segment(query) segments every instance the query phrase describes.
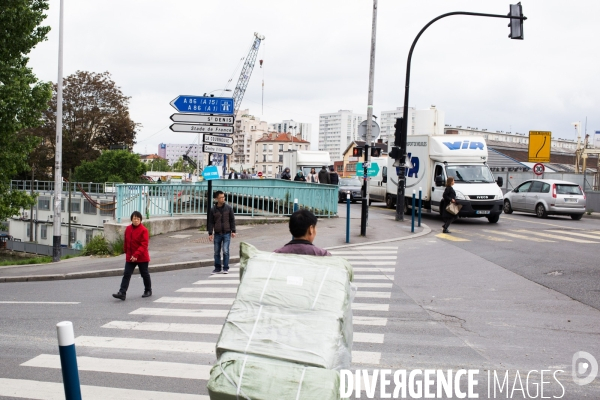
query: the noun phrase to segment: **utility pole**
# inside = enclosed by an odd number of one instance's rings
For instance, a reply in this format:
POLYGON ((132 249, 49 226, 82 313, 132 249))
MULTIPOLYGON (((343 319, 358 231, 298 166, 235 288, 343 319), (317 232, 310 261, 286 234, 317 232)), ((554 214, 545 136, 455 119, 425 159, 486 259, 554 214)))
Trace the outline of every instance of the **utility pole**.
POLYGON ((369 82, 368 96, 367 117, 366 138, 364 159, 363 166, 363 196, 361 214, 361 236, 366 236, 366 228, 368 220, 368 207, 369 199, 367 173, 368 169, 367 165, 369 157, 369 150, 372 138, 373 100, 374 75, 375 69, 376 32, 377 18, 377 0, 373 0, 372 34, 371 43, 370 61, 369 82))
POLYGON ((53 225, 53 262, 58 262, 61 258, 61 212, 62 190, 62 122, 63 88, 63 26, 64 12, 63 8, 64 0, 60 0, 59 35, 58 75, 57 84, 57 103, 56 126, 55 157, 54 180, 54 202, 53 225))

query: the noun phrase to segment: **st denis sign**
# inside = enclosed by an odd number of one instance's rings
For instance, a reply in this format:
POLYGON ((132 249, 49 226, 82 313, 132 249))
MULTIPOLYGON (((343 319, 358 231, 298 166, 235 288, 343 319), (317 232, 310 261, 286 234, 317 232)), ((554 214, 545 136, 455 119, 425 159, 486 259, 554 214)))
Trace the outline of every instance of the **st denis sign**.
POLYGON ((233 98, 217 97, 180 95, 170 103, 178 112, 185 113, 196 113, 222 115, 233 115, 234 111, 234 102, 233 98))

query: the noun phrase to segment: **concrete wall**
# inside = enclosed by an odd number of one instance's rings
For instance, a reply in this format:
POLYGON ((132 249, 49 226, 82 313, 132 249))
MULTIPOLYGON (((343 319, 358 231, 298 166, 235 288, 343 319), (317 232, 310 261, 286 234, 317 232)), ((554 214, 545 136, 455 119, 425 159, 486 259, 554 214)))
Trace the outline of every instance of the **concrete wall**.
POLYGON ((591 192, 589 191, 585 193, 587 198, 586 203, 586 209, 588 210, 592 210, 596 213, 600 212, 600 192, 591 192))
MULTIPOLYGON (((143 225, 148 229, 150 236, 177 231, 193 228, 198 228, 206 224, 206 216, 198 216, 196 217, 152 218, 143 220, 143 225)), ((125 229, 132 222, 126 221, 119 223, 115 221, 111 221, 104 224, 104 234, 107 241, 112 242, 124 235, 125 229)))

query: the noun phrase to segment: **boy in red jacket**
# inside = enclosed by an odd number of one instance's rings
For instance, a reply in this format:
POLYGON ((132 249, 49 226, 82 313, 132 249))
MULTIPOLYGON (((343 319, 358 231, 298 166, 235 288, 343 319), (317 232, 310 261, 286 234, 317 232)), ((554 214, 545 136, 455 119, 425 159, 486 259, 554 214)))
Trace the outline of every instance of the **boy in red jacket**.
POLYGON ((150 297, 152 294, 151 281, 148 266, 150 261, 150 257, 148 251, 149 235, 147 229, 141 224, 142 220, 142 216, 140 212, 134 211, 131 216, 132 224, 126 228, 124 236, 124 251, 126 255, 126 260, 125 267, 120 289, 118 293, 111 295, 115 298, 125 300, 131 276, 137 265, 144 282, 145 289, 142 297, 150 297))

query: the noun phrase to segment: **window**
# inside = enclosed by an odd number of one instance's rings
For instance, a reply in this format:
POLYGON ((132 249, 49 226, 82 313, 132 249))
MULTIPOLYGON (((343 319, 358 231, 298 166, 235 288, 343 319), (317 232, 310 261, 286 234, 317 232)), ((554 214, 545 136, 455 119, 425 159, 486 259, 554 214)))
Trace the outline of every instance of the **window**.
POLYGON ((30 225, 28 222, 26 225, 26 236, 28 240, 30 237, 30 233, 31 233, 30 229, 30 225))
POLYGON ((38 200, 38 206, 39 210, 48 210, 52 209, 50 207, 51 201, 50 197, 39 197, 38 200))
POLYGON ((356 163, 351 163, 347 165, 347 172, 355 172, 356 170, 356 163))
POLYGON ((269 144, 268 151, 271 152, 273 151, 273 144, 269 144))
POLYGON ((84 204, 84 214, 87 214, 96 215, 97 213, 96 209, 93 204, 88 201, 90 200, 85 199, 83 200, 84 204))
POLYGON ((92 240, 93 236, 93 231, 91 230, 87 230, 85 231, 86 235, 86 244, 91 242, 90 241, 92 240))
POLYGON ((108 216, 112 217, 113 215, 113 209, 115 206, 109 201, 100 201, 100 207, 101 207, 100 211, 100 215, 103 216, 108 216))
POLYGON ((273 160, 273 155, 271 154, 269 154, 267 158, 268 163, 269 162, 272 162, 273 160))
POLYGON ((266 152, 267 150, 267 144, 263 144, 263 152, 266 152))
POLYGON ((549 193, 550 189, 550 185, 546 183, 544 183, 541 191, 543 193, 549 193))
POLYGON ((580 187, 576 185, 556 184, 557 190, 557 194, 566 195, 582 195, 582 192, 580 187))
POLYGON ((283 144, 279 144, 279 151, 282 152, 284 151, 284 146, 283 144))
POLYGON ((529 192, 536 193, 540 193, 544 182, 536 181, 532 183, 532 184, 529 192))
POLYGON ((266 162, 266 157, 268 156, 264 155, 263 156, 263 160, 261 161, 266 162))
POLYGON ((263 165, 262 168, 262 172, 265 173, 266 173, 266 165, 263 165))
POLYGON ((281 162, 283 162, 283 155, 279 155, 278 157, 278 161, 281 162))
POLYGON ((77 236, 77 229, 72 228, 70 231, 69 240, 70 238, 69 243, 75 243, 77 236))
POLYGON ((71 204, 70 208, 72 213, 74 212, 76 213, 80 213, 81 211, 81 203, 80 199, 73 199, 72 197, 70 204, 71 204))
POLYGON ((532 183, 533 182, 529 181, 524 183, 515 189, 515 192, 523 193, 528 191, 532 183))
POLYGON ((47 239, 47 225, 43 224, 42 226, 41 224, 41 239, 47 239))

